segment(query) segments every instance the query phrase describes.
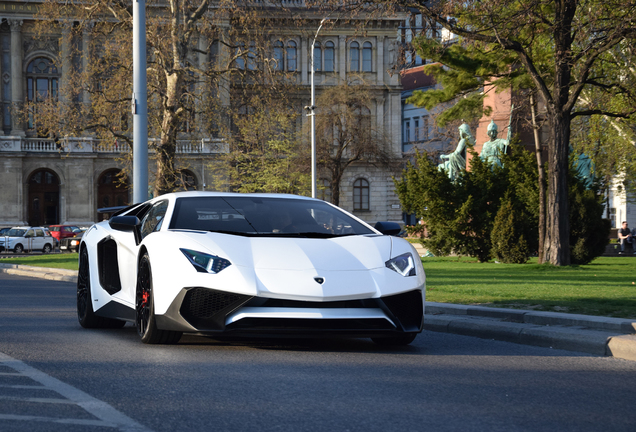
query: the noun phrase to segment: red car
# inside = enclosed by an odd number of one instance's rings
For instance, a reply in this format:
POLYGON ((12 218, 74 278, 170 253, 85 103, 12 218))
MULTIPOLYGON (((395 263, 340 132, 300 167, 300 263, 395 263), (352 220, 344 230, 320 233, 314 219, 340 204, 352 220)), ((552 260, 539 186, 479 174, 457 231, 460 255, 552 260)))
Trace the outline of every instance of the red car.
POLYGON ((51 235, 59 241, 63 239, 63 238, 72 237, 77 233, 81 231, 79 227, 75 226, 67 225, 50 225, 49 228, 51 235))

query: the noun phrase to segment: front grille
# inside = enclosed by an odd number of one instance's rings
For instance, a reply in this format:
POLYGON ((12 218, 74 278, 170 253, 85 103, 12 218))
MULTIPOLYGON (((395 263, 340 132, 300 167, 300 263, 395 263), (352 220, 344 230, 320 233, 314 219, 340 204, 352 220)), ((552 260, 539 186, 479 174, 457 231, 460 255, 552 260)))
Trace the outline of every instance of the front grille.
POLYGON ((201 330, 207 329, 222 330, 224 326, 226 316, 249 300, 250 296, 241 295, 199 287, 188 289, 181 306, 180 313, 192 326, 201 330))

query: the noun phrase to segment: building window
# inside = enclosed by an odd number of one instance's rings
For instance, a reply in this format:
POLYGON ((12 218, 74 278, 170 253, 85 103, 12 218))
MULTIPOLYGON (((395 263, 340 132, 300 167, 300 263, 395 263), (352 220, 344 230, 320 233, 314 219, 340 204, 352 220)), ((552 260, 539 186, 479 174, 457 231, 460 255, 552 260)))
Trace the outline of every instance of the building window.
POLYGON ((243 55, 245 51, 245 47, 243 43, 240 43, 238 47, 237 45, 236 52, 236 67, 240 70, 244 70, 245 68, 245 59, 243 55))
POLYGON ((314 56, 313 63, 314 67, 314 71, 321 71, 322 69, 322 48, 320 42, 316 41, 314 47, 314 53, 313 51, 314 56))
POLYGON ((331 202, 332 198, 332 194, 330 181, 326 179, 320 179, 318 185, 319 185, 318 190, 318 198, 324 200, 322 201, 331 202))
POLYGON ((257 53, 255 45, 256 44, 252 41, 249 46, 247 57, 247 69, 252 71, 257 70, 258 66, 257 59, 257 53))
POLYGON ((414 139, 417 143, 420 139, 420 123, 419 119, 415 119, 414 122, 414 139))
POLYGON ((356 179, 353 186, 354 198, 353 196, 354 204, 354 211, 367 211, 370 209, 369 204, 369 184, 367 180, 363 179, 356 179))
POLYGON ((191 171, 187 170, 183 170, 178 174, 177 183, 177 190, 182 191, 197 191, 197 183, 195 175, 191 171))
POLYGON ((274 44, 274 62, 275 60, 274 70, 279 71, 283 71, 284 69, 284 47, 282 42, 277 40, 274 44))
POLYGON ((408 143, 411 141, 410 128, 410 121, 405 121, 404 124, 404 143, 408 143))
POLYGON ((350 46, 350 71, 359 71, 360 61, 360 53, 359 44, 356 42, 352 42, 350 46))
POLYGON ((324 71, 329 72, 333 72, 335 69, 335 46, 333 42, 329 41, 325 43, 324 62, 324 71))
MULTIPOLYGON (((32 104, 45 101, 50 98, 57 100, 58 96, 59 80, 59 76, 57 68, 50 59, 43 57, 38 57, 29 63, 26 70, 27 90, 27 100, 32 104)), ((32 105, 29 112, 28 129, 36 129, 37 108, 32 105)))
POLYGON ((372 44, 369 42, 365 42, 363 45, 362 59, 362 63, 363 71, 366 72, 371 72, 372 70, 372 44))
POLYGON ((425 140, 429 140, 429 118, 427 117, 422 117, 422 118, 421 139, 427 141, 425 140))
POLYGON ((287 71, 292 71, 292 72, 297 70, 297 44, 293 41, 289 41, 287 47, 287 71))

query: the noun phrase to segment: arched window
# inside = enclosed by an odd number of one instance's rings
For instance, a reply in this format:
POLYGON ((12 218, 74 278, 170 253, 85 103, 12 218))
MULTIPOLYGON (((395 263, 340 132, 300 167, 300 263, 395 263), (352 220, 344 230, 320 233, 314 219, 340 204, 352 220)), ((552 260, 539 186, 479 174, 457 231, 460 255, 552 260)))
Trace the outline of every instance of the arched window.
POLYGON ((362 61, 362 67, 364 72, 371 72, 372 70, 372 45, 370 42, 366 42, 363 44, 362 61))
POLYGON ((28 186, 29 201, 28 212, 28 223, 31 225, 47 225, 59 223, 59 193, 60 181, 57 175, 53 172, 47 169, 39 169, 29 177, 28 186))
MULTIPOLYGON (((51 98, 56 101, 58 99, 59 81, 60 76, 56 67, 50 59, 43 57, 37 57, 28 64, 26 71, 27 89, 27 96, 28 102, 33 103, 42 102, 47 99, 51 98)), ((37 110, 33 109, 29 111, 28 129, 36 129, 36 124, 37 110)))
POLYGON ((280 41, 276 41, 274 44, 273 55, 274 53, 274 70, 280 71, 284 70, 284 58, 283 43, 280 41))
POLYGON ((359 71, 360 65, 360 53, 359 44, 356 42, 352 42, 350 46, 350 71, 359 71))
POLYGON ((324 71, 329 72, 333 72, 335 69, 335 46, 333 42, 329 41, 325 43, 324 58, 324 71))
POLYGON ((322 69, 322 47, 320 43, 321 42, 316 41, 314 47, 314 71, 321 71, 322 69))
POLYGON ((367 180, 363 179, 356 179, 353 186, 353 191, 354 211, 367 211, 370 209, 369 204, 369 184, 367 180))
POLYGON ((289 41, 287 45, 287 71, 297 71, 297 44, 293 41, 289 41))

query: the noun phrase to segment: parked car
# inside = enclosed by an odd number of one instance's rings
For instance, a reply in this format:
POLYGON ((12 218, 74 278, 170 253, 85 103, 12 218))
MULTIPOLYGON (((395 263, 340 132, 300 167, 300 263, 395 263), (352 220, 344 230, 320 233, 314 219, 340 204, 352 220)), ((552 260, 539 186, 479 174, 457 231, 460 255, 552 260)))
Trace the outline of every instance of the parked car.
POLYGON ((72 237, 76 235, 76 234, 82 230, 78 226, 68 225, 51 225, 48 227, 51 232, 51 235, 60 241, 64 238, 68 237, 72 237))
POLYGON ((74 234, 76 236, 63 238, 60 242, 60 246, 59 247, 60 251, 65 252, 77 252, 79 249, 79 245, 81 241, 81 237, 82 237, 85 231, 81 231, 74 234))
POLYGON ((15 253, 21 253, 27 250, 40 250, 44 253, 49 253, 56 244, 56 239, 52 237, 50 232, 46 228, 40 227, 14 227, 5 233, 4 237, 0 237, 0 251, 9 250, 15 253))

